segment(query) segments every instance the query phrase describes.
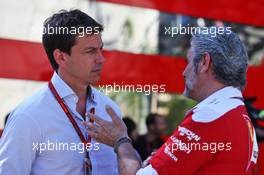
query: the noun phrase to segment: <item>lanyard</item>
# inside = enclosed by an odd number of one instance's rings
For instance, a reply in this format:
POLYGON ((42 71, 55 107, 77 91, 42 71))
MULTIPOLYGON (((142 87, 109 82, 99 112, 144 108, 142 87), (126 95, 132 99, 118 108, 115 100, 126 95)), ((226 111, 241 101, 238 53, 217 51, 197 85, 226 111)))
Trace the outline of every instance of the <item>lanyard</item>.
MULTIPOLYGON (((58 102, 65 113, 72 124, 75 130, 82 142, 86 147, 87 143, 91 143, 91 138, 89 135, 87 142, 86 140, 78 125, 77 124, 69 110, 61 98, 53 85, 51 81, 50 81, 48 85, 52 93, 58 102)), ((95 113, 95 108, 93 108, 89 111, 93 114, 95 113)), ((94 122, 92 121, 90 120, 90 122, 94 122)))

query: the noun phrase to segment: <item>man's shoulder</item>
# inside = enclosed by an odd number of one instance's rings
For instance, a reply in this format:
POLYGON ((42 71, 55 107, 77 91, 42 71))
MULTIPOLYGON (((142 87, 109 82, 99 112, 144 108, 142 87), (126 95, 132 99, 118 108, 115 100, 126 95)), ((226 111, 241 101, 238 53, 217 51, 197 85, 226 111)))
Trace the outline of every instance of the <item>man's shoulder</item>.
POLYGON ((21 114, 24 113, 28 114, 39 113, 41 109, 45 108, 50 102, 50 96, 48 91, 48 87, 46 86, 45 86, 41 88, 41 89, 30 96, 28 97, 19 104, 13 111, 13 113, 17 115, 21 113, 21 114))
POLYGON ((199 107, 193 110, 192 119, 193 121, 198 122, 205 123, 209 123, 228 115, 230 111, 236 110, 239 106, 244 106, 244 104, 241 100, 235 99, 229 99, 227 100, 221 101, 217 101, 213 103, 199 107))

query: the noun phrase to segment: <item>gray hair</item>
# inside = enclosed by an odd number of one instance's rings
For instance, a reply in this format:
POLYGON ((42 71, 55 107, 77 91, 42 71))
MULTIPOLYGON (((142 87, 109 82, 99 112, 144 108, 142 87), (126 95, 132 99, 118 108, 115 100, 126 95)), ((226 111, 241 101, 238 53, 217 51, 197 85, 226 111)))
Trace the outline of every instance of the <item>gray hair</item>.
MULTIPOLYGON (((193 49, 194 53, 193 61, 196 72, 198 68, 198 64, 202 57, 206 52, 210 54, 212 61, 212 66, 214 75, 217 80, 222 83, 228 86, 232 86, 237 87, 243 90, 246 84, 246 75, 248 63, 248 56, 245 47, 239 38, 237 34, 233 33, 230 29, 230 27, 222 27, 222 33, 213 34, 209 32, 205 33, 199 33, 192 36, 191 45, 193 49)), ((220 27, 216 27, 217 29, 220 27)))

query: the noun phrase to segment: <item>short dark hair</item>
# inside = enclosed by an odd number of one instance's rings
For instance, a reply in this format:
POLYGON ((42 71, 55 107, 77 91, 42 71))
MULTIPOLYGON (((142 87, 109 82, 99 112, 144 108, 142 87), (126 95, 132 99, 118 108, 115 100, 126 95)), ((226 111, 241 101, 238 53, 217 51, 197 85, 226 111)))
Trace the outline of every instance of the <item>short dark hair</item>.
POLYGON ((156 113, 151 113, 147 115, 146 122, 147 127, 149 127, 151 125, 156 124, 156 117, 159 117, 160 115, 156 113))
POLYGON ((85 13, 77 9, 68 11, 62 10, 55 14, 45 20, 44 25, 44 29, 42 37, 42 43, 44 47, 47 54, 49 60, 54 70, 57 70, 59 66, 58 66, 53 55, 54 49, 58 49, 70 55, 72 46, 75 44, 76 37, 82 32, 84 35, 84 28, 87 34, 87 30, 89 27, 89 34, 100 34, 103 30, 103 26, 97 22, 92 18, 85 13), (82 31, 78 30, 82 28, 82 31))

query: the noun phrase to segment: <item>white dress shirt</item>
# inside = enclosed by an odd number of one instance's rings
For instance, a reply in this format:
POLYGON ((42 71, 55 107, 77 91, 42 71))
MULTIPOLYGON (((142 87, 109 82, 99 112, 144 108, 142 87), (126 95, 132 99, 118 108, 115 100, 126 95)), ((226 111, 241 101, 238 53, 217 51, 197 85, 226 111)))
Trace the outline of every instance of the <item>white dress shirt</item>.
MULTIPOLYGON (((0 175, 84 175, 83 165, 85 156, 84 147, 74 128, 48 87, 47 85, 41 90, 26 100, 15 109, 11 114, 9 118, 0 141, 0 175)), ((117 158, 112 148, 101 143, 97 143, 92 139, 90 150, 90 156, 92 163, 92 175, 118 175, 117 158)), ((76 106, 78 99, 77 95, 73 91, 55 72, 51 81, 60 96, 68 107, 81 130, 86 137, 88 136, 82 123, 84 119, 76 110, 76 106)), ((95 114, 108 121, 112 120, 105 110, 105 106, 109 105, 121 116, 120 108, 109 98, 94 88, 91 88, 91 98, 87 98, 86 108, 87 114, 93 106, 95 109, 95 114)))

